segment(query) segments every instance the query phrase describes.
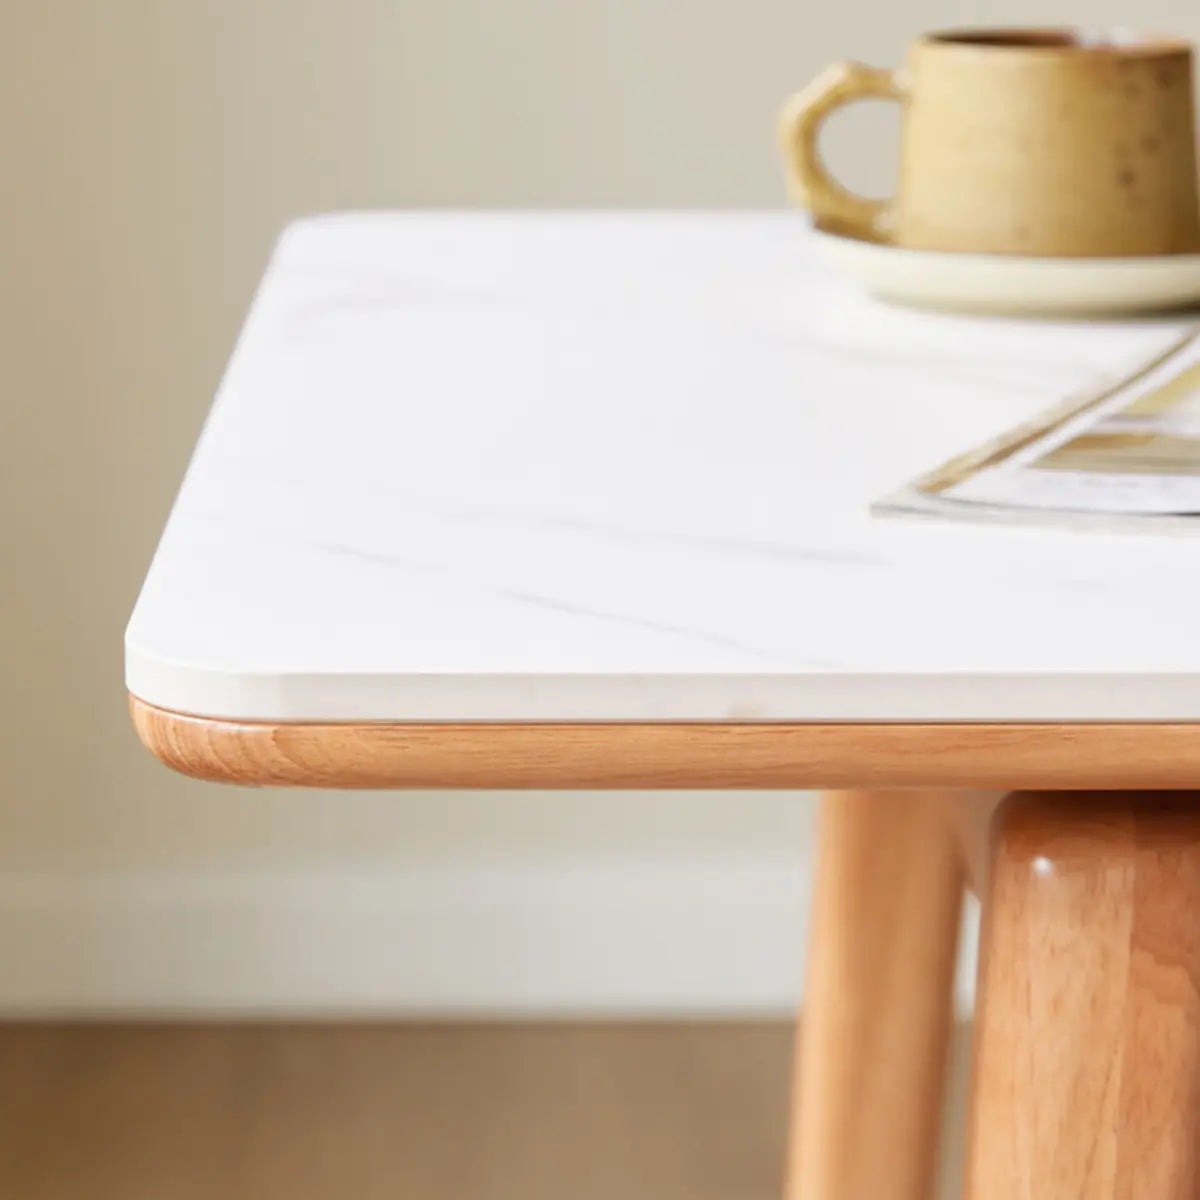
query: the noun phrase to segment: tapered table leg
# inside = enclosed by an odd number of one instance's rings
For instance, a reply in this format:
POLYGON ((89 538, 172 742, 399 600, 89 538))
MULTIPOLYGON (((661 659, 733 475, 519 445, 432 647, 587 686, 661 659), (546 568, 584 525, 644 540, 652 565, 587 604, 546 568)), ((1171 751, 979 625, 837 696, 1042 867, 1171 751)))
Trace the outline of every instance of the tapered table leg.
POLYGON ((818 873, 798 1052, 787 1200, 929 1200, 934 1177, 948 1040, 953 1014, 953 976, 963 881, 962 865, 947 812, 948 793, 909 790, 904 792, 831 792, 822 799, 818 873))
POLYGON ((994 820, 992 869, 985 907, 966 1197, 978 1200, 1198 1200, 1200 1187, 1200 793, 1017 794, 1003 803, 994 820))

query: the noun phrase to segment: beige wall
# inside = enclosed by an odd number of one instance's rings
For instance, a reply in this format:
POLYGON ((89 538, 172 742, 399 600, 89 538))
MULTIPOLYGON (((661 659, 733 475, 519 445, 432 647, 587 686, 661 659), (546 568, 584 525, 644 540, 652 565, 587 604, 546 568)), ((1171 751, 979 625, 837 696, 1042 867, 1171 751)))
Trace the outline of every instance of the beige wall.
MULTIPOLYGON (((180 473, 274 233, 294 214, 351 205, 774 205, 781 196, 772 149, 772 112, 783 95, 839 54, 892 63, 913 26, 1038 18, 1044 7, 1028 3, 849 0, 293 0, 8 0, 0 48, 0 535, 0 867, 10 874, 183 871, 231 867, 313 870, 483 857, 505 863, 543 852, 623 857, 728 855, 778 859, 807 836, 807 811, 789 796, 629 797, 330 796, 215 790, 172 777, 141 753, 127 728, 121 681, 121 631, 180 473)), ((1116 0, 1074 0, 1057 14, 1097 24, 1134 16, 1143 24, 1200 34, 1200 11, 1180 0, 1148 0, 1133 11, 1116 0)), ((882 188, 890 176, 887 121, 847 118, 861 144, 832 148, 856 184, 882 188)))

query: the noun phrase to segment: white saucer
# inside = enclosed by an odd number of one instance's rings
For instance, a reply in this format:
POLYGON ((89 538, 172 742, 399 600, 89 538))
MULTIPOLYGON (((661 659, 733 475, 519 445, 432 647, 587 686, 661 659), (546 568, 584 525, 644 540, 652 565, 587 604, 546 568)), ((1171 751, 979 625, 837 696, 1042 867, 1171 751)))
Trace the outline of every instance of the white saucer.
POLYGON ((1112 258, 1040 258, 1006 255, 969 254, 912 250, 814 225, 813 237, 823 254, 834 265, 859 280, 871 294, 885 300, 922 307, 951 310, 1031 315, 1086 316, 1169 310, 1200 305, 1200 254, 1112 258))

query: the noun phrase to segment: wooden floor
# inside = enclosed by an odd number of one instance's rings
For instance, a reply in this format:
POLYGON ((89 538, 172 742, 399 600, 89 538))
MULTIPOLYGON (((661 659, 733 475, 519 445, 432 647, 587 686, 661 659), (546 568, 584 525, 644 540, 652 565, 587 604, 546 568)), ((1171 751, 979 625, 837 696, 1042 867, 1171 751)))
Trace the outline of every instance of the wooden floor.
POLYGON ((0 1024, 0 1198, 30 1200, 560 1200, 779 1200, 792 1030, 785 1024, 492 1026, 436 1025, 83 1026, 0 1024))

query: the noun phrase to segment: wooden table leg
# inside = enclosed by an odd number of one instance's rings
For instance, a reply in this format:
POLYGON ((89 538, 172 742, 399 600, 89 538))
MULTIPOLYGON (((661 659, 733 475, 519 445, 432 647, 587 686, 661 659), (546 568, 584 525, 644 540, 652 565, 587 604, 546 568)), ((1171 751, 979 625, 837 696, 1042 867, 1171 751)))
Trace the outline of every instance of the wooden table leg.
POLYGON ((977 1011, 976 1051, 966 1200, 1195 1200, 1200 1196, 1200 793, 1017 794, 1003 804, 994 819, 992 868, 984 918, 984 955, 977 1011))
POLYGON ((818 874, 797 1063, 788 1188, 788 1200, 928 1200, 932 1193, 949 1034, 953 1015, 953 976, 963 882, 962 864, 947 814, 947 792, 907 791, 903 792, 831 792, 824 797, 821 812, 818 874))

